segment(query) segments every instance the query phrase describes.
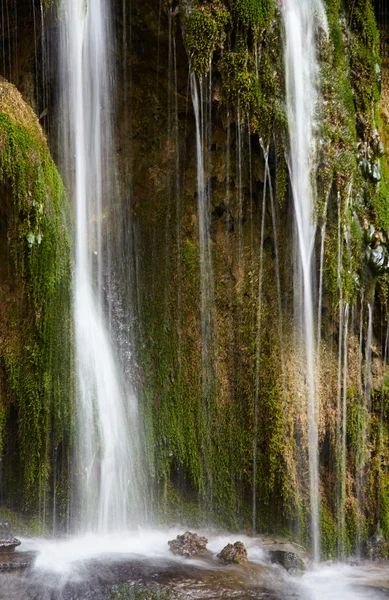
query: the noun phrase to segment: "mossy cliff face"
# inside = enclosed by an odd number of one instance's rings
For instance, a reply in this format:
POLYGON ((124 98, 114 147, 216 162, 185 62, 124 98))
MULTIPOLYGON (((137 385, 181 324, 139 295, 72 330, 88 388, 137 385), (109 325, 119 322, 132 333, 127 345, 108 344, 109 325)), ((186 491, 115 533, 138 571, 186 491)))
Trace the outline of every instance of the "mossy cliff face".
MULTIPOLYGON (((283 33, 279 4, 273 0, 199 1, 168 2, 117 0, 114 5, 116 68, 116 138, 121 198, 106 216, 119 233, 111 260, 120 260, 123 276, 115 291, 124 297, 135 342, 135 377, 143 423, 153 518, 163 522, 213 523, 221 526, 285 533, 309 546, 310 530, 306 362, 298 342, 301 329, 295 321, 293 279, 295 269, 293 207, 288 175, 288 130, 285 107, 283 33), (210 232, 214 291, 209 309, 212 331, 207 360, 212 383, 205 396, 203 381, 199 223, 196 152, 196 132, 189 75, 194 72, 202 100, 205 179, 210 198, 210 232)), ((318 109, 317 220, 316 274, 320 273, 321 240, 324 257, 320 340, 316 360, 319 425, 321 534, 323 556, 344 555, 378 530, 389 538, 386 334, 388 282, 389 185, 386 150, 389 140, 387 114, 387 72, 378 55, 378 36, 371 0, 326 0, 328 31, 318 31, 317 44, 321 69, 317 79, 323 95, 318 109), (371 341, 366 338, 370 303, 374 325, 371 341), (381 70, 383 95, 381 113, 378 108, 381 70), (341 408, 346 397, 346 425, 341 408)), ((50 360, 63 360, 63 387, 58 383, 56 400, 39 384, 35 402, 20 409, 17 398, 31 398, 22 389, 17 369, 32 370, 42 382, 42 365, 29 340, 38 339, 45 353, 50 346, 35 314, 42 301, 29 260, 44 247, 36 242, 43 223, 38 204, 27 204, 11 194, 12 172, 6 173, 7 206, 23 206, 15 226, 4 225, 21 244, 16 246, 3 236, 2 246, 10 253, 12 301, 7 310, 20 310, 12 322, 26 315, 22 335, 11 328, 3 350, 14 354, 3 361, 9 397, 8 447, 23 458, 21 470, 40 474, 41 485, 26 477, 36 501, 54 478, 53 448, 67 461, 62 426, 69 436, 67 368, 70 354, 50 354, 50 360), (25 423, 35 427, 32 452, 26 454, 25 423), (48 431, 55 431, 49 444, 48 431)), ((56 289, 67 288, 66 264, 56 260, 56 289)), ((22 489, 22 471, 9 470, 7 490, 22 489)), ((56 385, 51 362, 44 380, 56 385)), ((45 322, 55 329, 56 317, 45 322)), ((49 117, 59 112, 49 105, 49 117)))
MULTIPOLYGON (((123 25, 131 23, 131 39, 126 37, 126 52, 120 49, 124 102, 118 101, 120 129, 117 134, 123 192, 131 205, 136 291, 133 307, 136 316, 138 393, 145 420, 155 510, 162 521, 214 522, 225 526, 288 533, 308 544, 310 527, 305 362, 297 343, 293 301, 293 211, 286 166, 288 149, 283 66, 283 30, 276 2, 193 2, 132 5, 117 14, 118 40, 123 40, 123 25), (203 147, 206 184, 210 191, 210 227, 214 289, 211 356, 212 392, 204 399, 201 370, 200 253, 195 127, 188 74, 195 72, 203 97, 202 116, 205 129, 209 128, 209 142, 203 147), (264 187, 265 211, 261 237, 264 187), (267 153, 269 177, 265 177, 267 153)), ((328 33, 321 31, 317 39, 321 73, 322 102, 320 108, 319 155, 315 175, 318 183, 316 272, 320 270, 321 231, 324 239, 321 360, 317 362, 317 386, 320 405, 321 525, 324 556, 349 552, 386 523, 385 419, 380 418, 382 392, 386 311, 386 263, 376 266, 377 253, 385 253, 389 223, 386 213, 386 155, 382 155, 386 128, 379 117, 380 67, 378 35, 371 3, 327 1, 328 33), (370 377, 365 374, 368 303, 374 304, 374 321, 370 409, 362 408, 370 377), (347 396, 347 456, 342 460, 342 414, 337 397, 347 396), (344 309, 349 309, 347 376, 343 377, 344 309), (345 518, 345 540, 340 540, 339 523, 345 518), (374 239, 366 235, 371 225, 375 228, 374 239), (339 385, 339 350, 342 357, 339 385), (340 336, 340 310, 343 328, 340 336)))
POLYGON ((50 154, 44 134, 31 108, 25 104, 16 88, 3 80, 0 84, 0 212, 1 217, 0 348, 1 365, 0 378, 1 392, 0 444, 2 459, 2 478, 1 501, 4 505, 35 514, 40 510, 42 519, 45 510, 52 511, 54 493, 57 516, 62 513, 67 502, 67 469, 70 427, 71 385, 71 348, 72 326, 70 309, 71 301, 71 222, 64 188, 50 154))

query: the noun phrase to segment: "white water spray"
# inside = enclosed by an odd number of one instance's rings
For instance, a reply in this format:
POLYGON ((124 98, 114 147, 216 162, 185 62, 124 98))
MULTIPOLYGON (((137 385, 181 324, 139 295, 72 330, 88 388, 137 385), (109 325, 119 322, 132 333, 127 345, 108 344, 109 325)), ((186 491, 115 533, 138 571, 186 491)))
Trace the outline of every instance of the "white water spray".
POLYGON ((112 160, 109 74, 111 73, 108 54, 110 25, 109 0, 98 0, 86 3, 82 0, 64 0, 60 56, 65 119, 64 134, 64 154, 69 186, 74 195, 76 208, 76 263, 74 281, 74 303, 77 371, 77 423, 76 476, 81 530, 101 532, 124 529, 135 515, 139 500, 136 473, 139 445, 136 398, 127 391, 119 360, 115 353, 110 325, 104 313, 103 298, 104 277, 108 268, 103 249, 103 214, 108 214, 112 194, 115 169, 112 160))
POLYGON ((326 27, 326 19, 324 7, 321 0, 289 0, 284 2, 282 11, 285 31, 285 64, 287 109, 290 137, 290 173, 294 203, 298 245, 299 265, 295 272, 301 273, 302 283, 295 280, 295 289, 298 294, 301 288, 303 297, 295 302, 301 312, 298 322, 304 325, 304 351, 306 358, 306 377, 307 381, 310 493, 312 521, 312 547, 314 560, 320 560, 319 519, 318 428, 318 409, 315 388, 314 363, 314 326, 312 273, 314 244, 316 227, 314 213, 314 203, 315 191, 312 181, 313 160, 315 153, 315 136, 314 117, 317 101, 317 90, 318 65, 316 56, 315 35, 319 25, 326 27))

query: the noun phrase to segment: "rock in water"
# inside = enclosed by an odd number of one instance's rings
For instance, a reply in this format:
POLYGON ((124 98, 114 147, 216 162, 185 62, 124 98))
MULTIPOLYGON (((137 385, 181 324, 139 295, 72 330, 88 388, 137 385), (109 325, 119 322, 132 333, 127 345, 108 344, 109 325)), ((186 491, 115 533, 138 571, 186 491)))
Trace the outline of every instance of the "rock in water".
POLYGON ((227 564, 232 563, 242 563, 247 562, 247 552, 245 547, 243 543, 238 541, 233 544, 227 544, 221 551, 217 556, 223 562, 227 564))
POLYGON ((269 551, 271 563, 277 563, 284 567, 290 574, 296 574, 305 571, 305 564, 303 560, 296 554, 292 552, 285 551, 279 550, 269 551))
POLYGON ((18 546, 22 543, 18 539, 14 538, 11 532, 10 527, 8 523, 0 523, 0 552, 5 552, 9 553, 14 551, 16 546, 18 546))
POLYGON ((171 551, 176 555, 187 557, 205 557, 210 555, 210 553, 206 547, 208 541, 206 537, 201 537, 194 533, 188 531, 183 534, 176 537, 176 539, 168 542, 171 551))

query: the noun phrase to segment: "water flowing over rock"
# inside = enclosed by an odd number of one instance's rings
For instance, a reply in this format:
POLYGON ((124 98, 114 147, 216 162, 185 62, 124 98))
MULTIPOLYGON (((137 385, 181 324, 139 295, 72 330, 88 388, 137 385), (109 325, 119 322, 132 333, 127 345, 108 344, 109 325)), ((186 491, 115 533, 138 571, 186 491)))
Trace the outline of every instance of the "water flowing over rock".
POLYGON ((277 563, 284 567, 289 573, 293 575, 304 572, 306 569, 304 562, 298 555, 292 552, 279 550, 273 550, 269 551, 271 563, 277 563))
POLYGON ((116 277, 108 255, 103 250, 103 212, 108 211, 116 193, 115 164, 112 154, 113 137, 110 113, 112 98, 110 83, 112 58, 108 53, 108 45, 111 38, 111 6, 108 0, 85 4, 76 0, 66 0, 64 17, 61 21, 61 40, 59 56, 62 80, 64 121, 63 125, 64 139, 63 156, 68 158, 67 166, 72 175, 68 185, 74 191, 76 208, 76 262, 74 280, 74 311, 77 377, 77 440, 76 447, 77 493, 81 510, 79 520, 81 529, 104 532, 126 529, 130 521, 141 515, 143 503, 139 495, 139 438, 140 434, 136 400, 131 383, 124 375, 123 364, 116 355, 115 340, 112 334, 113 307, 109 305, 110 319, 103 303, 109 302, 110 294, 106 289, 116 277))
POLYGON ((315 188, 314 169, 316 147, 315 117, 318 101, 316 79, 319 67, 315 40, 318 27, 326 28, 326 14, 321 0, 292 0, 284 3, 282 10, 286 37, 285 44, 285 67, 287 110, 290 142, 290 152, 289 165, 295 215, 296 254, 299 258, 295 269, 296 277, 294 282, 295 306, 299 306, 296 319, 299 329, 296 336, 299 341, 296 351, 302 351, 306 362, 304 378, 306 382, 306 396, 308 420, 308 432, 312 542, 316 561, 320 558, 319 507, 318 423, 319 411, 314 360, 314 299, 313 280, 314 244, 316 228, 314 209, 315 188))
POLYGON ((13 552, 17 546, 21 544, 20 540, 19 540, 12 535, 11 529, 9 523, 0 523, 0 552, 13 552))

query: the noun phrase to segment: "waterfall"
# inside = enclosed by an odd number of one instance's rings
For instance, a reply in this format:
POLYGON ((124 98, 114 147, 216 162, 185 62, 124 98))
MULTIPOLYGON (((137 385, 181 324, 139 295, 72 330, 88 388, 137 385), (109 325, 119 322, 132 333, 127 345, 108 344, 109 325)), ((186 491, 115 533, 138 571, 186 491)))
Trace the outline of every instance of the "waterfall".
POLYGON ((108 315, 112 314, 105 282, 111 280, 110 263, 103 248, 110 242, 102 237, 108 228, 105 219, 114 195, 114 172, 111 121, 110 78, 112 71, 108 54, 110 30, 109 0, 99 0, 86 3, 82 0, 65 0, 61 22, 60 60, 65 121, 63 136, 65 170, 68 181, 68 187, 74 198, 76 218, 76 248, 74 282, 74 314, 76 345, 77 383, 77 422, 75 479, 77 491, 77 508, 81 530, 101 532, 124 529, 129 523, 130 516, 135 517, 139 503, 137 473, 139 429, 136 397, 128 389, 115 347, 116 341, 108 315))
POLYGON ((317 87, 318 67, 315 45, 315 35, 318 24, 326 26, 325 11, 321 0, 291 0, 284 2, 282 12, 285 31, 285 65, 287 112, 290 136, 290 146, 289 167, 294 204, 299 262, 294 282, 295 294, 302 290, 302 298, 295 301, 295 306, 299 307, 298 323, 303 326, 303 348, 306 360, 308 419, 309 462, 312 548, 314 560, 320 560, 319 522, 319 479, 318 456, 318 404, 315 390, 313 284, 312 278, 314 245, 316 228, 314 212, 314 204, 315 192, 312 175, 315 141, 315 127, 314 120, 317 97, 317 87))
POLYGON ((347 482, 347 392, 348 370, 348 346, 349 324, 349 305, 345 302, 344 309, 343 358, 343 372, 342 393, 341 436, 341 447, 339 448, 340 458, 340 495, 339 502, 340 506, 339 523, 340 531, 339 554, 341 558, 345 558, 347 549, 346 544, 346 504, 347 482))
MULTIPOLYGON (((265 168, 264 179, 264 185, 262 199, 261 219, 260 240, 259 263, 258 296, 256 345, 255 381, 254 408, 254 425, 253 448, 253 495, 252 528, 254 533, 256 529, 256 516, 257 494, 257 461, 258 439, 259 402, 260 365, 260 356, 261 350, 260 346, 261 338, 261 324, 262 296, 263 274, 263 254, 264 244, 265 222, 266 194, 267 190, 266 188, 268 171, 265 168)), ((265 155, 265 160, 269 159, 267 151, 265 155)))
MULTIPOLYGON (((214 284, 210 227, 210 188, 206 180, 207 168, 207 159, 203 148, 208 149, 210 144, 210 134, 211 116, 210 112, 211 102, 211 74, 209 73, 207 79, 200 81, 198 86, 195 74, 191 74, 191 89, 196 129, 197 188, 198 200, 198 220, 199 242, 200 274, 201 337, 201 379, 203 412, 202 417, 209 431, 211 431, 212 421, 213 392, 215 383, 214 373, 213 332, 214 294, 214 284), (198 92, 199 86, 200 96, 198 92)), ((203 447, 204 463, 210 490, 209 494, 212 500, 213 478, 212 466, 208 463, 211 453, 212 443, 209 437, 202 442, 203 447)))
POLYGON ((328 203, 330 195, 330 190, 326 197, 323 213, 323 222, 321 228, 320 260, 319 275, 319 286, 318 309, 317 339, 317 360, 320 365, 321 338, 322 307, 323 287, 323 279, 324 259, 325 241, 327 221, 327 213, 328 203))

